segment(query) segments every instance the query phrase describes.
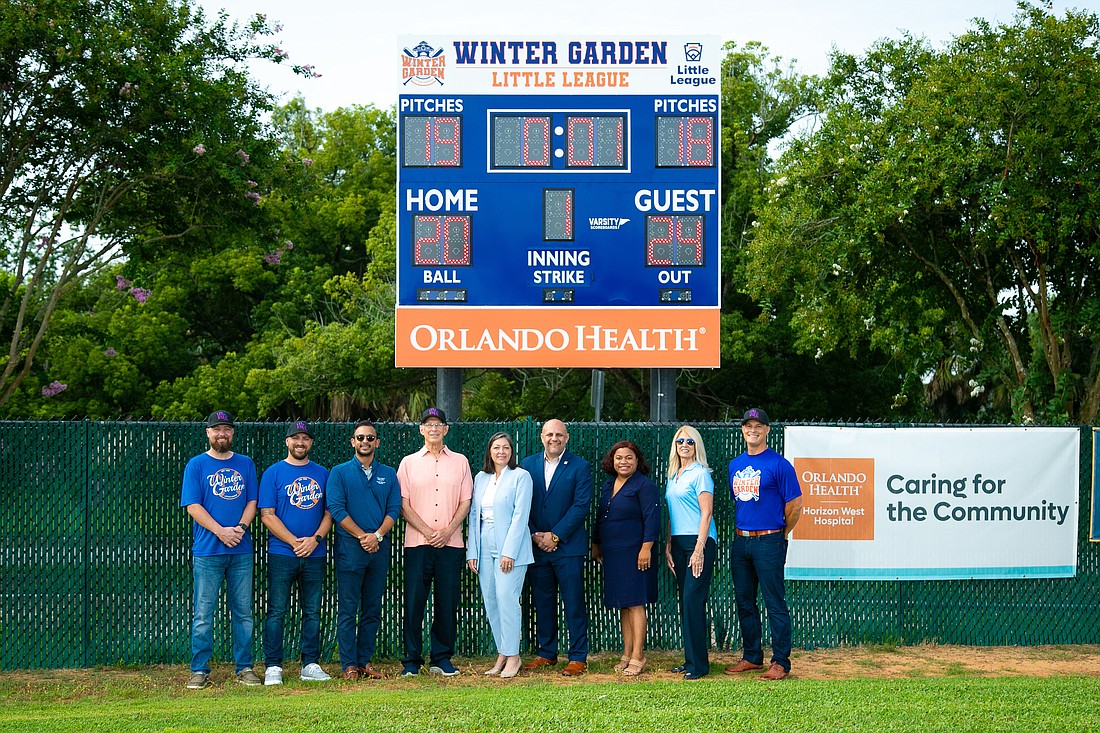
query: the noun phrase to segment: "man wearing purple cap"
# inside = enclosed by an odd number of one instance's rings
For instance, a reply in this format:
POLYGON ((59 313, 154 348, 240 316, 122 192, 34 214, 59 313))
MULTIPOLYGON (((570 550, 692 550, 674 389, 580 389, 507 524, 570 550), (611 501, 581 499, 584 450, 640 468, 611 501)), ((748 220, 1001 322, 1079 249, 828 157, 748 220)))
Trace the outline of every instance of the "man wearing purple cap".
POLYGON ((443 410, 433 407, 422 412, 420 431, 425 440, 424 447, 402 459, 397 472, 402 502, 401 513, 406 522, 404 553, 405 592, 403 677, 417 675, 423 665, 423 621, 429 590, 433 590, 433 620, 431 630, 430 673, 451 677, 459 673, 451 661, 455 648, 462 568, 466 560, 461 527, 472 501, 473 485, 469 464, 466 457, 447 448, 443 441, 449 430, 443 410))
POLYGON ((762 627, 757 600, 758 587, 767 609, 772 643, 771 667, 761 676, 766 680, 781 680, 789 676, 792 636, 789 612, 785 601, 784 568, 789 535, 800 518, 802 506, 802 494, 794 466, 782 456, 767 447, 766 441, 770 428, 770 420, 764 409, 752 408, 744 414, 741 427, 747 450, 729 463, 731 494, 735 508, 735 532, 731 553, 731 569, 743 646, 743 659, 736 664, 725 668, 727 675, 763 669, 762 627))
POLYGON ((269 531, 268 560, 269 582, 268 606, 264 625, 265 685, 282 685, 284 646, 284 621, 289 605, 291 589, 297 582, 301 604, 301 680, 306 681, 325 681, 331 679, 320 666, 320 612, 326 553, 325 537, 331 528, 332 520, 326 505, 327 470, 309 459, 314 437, 307 422, 297 421, 289 425, 286 434, 287 457, 265 470, 260 480, 259 505, 261 520, 269 531))
POLYGON ((248 527, 256 513, 258 490, 255 465, 250 458, 233 452, 234 423, 231 413, 215 410, 207 419, 206 435, 210 449, 191 459, 186 466, 182 481, 181 504, 193 520, 193 573, 194 583, 191 674, 187 685, 188 689, 203 689, 209 685, 210 661, 213 650, 213 619, 221 586, 225 582, 227 600, 231 615, 232 649, 238 682, 251 686, 262 684, 252 669, 253 616, 252 612, 253 548, 248 527))

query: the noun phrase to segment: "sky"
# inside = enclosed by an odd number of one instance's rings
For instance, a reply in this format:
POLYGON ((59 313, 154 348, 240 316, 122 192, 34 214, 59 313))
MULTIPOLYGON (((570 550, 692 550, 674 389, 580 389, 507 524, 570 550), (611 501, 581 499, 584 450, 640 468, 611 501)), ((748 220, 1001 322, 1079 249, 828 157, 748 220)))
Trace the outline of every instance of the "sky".
MULTIPOLYGON (((286 102, 300 93, 309 107, 329 110, 352 105, 388 107, 396 102, 399 91, 395 83, 400 35, 464 35, 481 38, 504 35, 522 39, 599 34, 600 38, 626 36, 718 35, 723 42, 759 41, 805 74, 824 74, 832 49, 859 54, 880 38, 899 36, 903 30, 928 39, 937 48, 966 31, 976 16, 996 24, 1010 22, 1016 13, 1016 0, 665 0, 543 0, 535 3, 512 0, 417 0, 413 3, 354 0, 196 0, 211 13, 224 8, 232 18, 245 20, 261 12, 284 27, 274 39, 288 54, 290 63, 312 65, 321 76, 309 80, 295 76, 285 62, 281 68, 267 63, 253 66, 253 75, 286 102)), ((1054 0, 1053 10, 1060 15, 1068 8, 1096 9, 1100 0, 1054 0)))

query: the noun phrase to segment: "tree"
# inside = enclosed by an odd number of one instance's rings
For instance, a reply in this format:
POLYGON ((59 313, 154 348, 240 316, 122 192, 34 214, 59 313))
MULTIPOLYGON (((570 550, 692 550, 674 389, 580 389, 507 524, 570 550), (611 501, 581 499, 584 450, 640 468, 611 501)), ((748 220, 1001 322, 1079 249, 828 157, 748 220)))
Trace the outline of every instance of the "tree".
POLYGON ((793 291, 791 319, 801 349, 828 352, 868 345, 907 366, 911 395, 898 394, 899 406, 920 388, 924 399, 962 399, 970 413, 1025 421, 1094 421, 1100 404, 1100 300, 1098 224, 1100 205, 1100 107, 1092 91, 1100 80, 1097 15, 1069 11, 1063 19, 1022 3, 1014 22, 994 27, 982 20, 940 52, 911 37, 879 42, 863 57, 835 55, 820 127, 792 143, 770 188, 752 247, 751 282, 764 296, 793 291))
MULTIPOLYGON (((146 258, 160 250, 201 246, 214 229, 247 225, 255 219, 264 165, 276 148, 259 119, 273 101, 240 67, 249 57, 282 61, 287 54, 264 39, 277 31, 260 15, 244 26, 229 23, 225 14, 209 24, 202 12, 176 0, 15 0, 0 4, 0 162, 0 267, 4 274, 0 305, 0 405, 7 402, 31 369, 62 296, 121 257, 146 258)), ((294 67, 298 73, 311 74, 309 67, 294 67)))

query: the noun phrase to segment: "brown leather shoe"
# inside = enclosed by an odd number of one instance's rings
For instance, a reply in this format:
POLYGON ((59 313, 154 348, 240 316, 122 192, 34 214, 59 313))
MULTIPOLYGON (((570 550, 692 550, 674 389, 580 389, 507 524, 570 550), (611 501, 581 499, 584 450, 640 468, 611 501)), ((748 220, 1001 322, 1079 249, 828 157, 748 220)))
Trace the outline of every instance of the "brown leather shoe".
POLYGON ((790 673, 778 663, 772 662, 767 672, 762 675, 761 679, 766 680, 782 680, 788 677, 790 673))
POLYGON ((531 670, 536 670, 543 667, 556 665, 557 661, 538 656, 537 656, 530 661, 524 664, 522 669, 530 671, 531 670))
POLYGON ((736 674, 763 669, 763 665, 751 663, 744 659, 743 659, 734 665, 725 667, 723 671, 727 674, 736 674))
POLYGON ((372 663, 369 663, 359 668, 359 673, 362 678, 377 679, 383 679, 385 674, 373 667, 372 663))
POLYGON ((357 681, 360 677, 360 673, 358 668, 353 666, 349 666, 344 670, 343 675, 343 679, 347 681, 357 681))
POLYGON ((570 661, 562 671, 561 675, 568 676, 579 676, 585 673, 587 669, 587 663, 578 661, 570 661))

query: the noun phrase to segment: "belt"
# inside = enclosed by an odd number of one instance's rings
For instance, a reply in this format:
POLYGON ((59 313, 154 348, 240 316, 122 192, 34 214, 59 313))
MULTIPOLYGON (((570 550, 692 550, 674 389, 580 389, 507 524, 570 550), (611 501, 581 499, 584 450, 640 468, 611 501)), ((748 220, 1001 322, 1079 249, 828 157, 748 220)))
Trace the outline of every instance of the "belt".
POLYGON ((762 530, 742 530, 738 529, 734 531, 736 535, 744 537, 756 537, 769 535, 782 532, 782 529, 762 530))

